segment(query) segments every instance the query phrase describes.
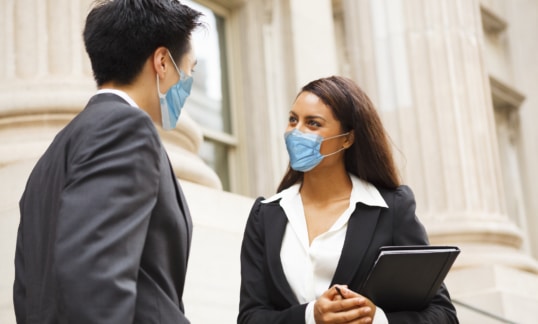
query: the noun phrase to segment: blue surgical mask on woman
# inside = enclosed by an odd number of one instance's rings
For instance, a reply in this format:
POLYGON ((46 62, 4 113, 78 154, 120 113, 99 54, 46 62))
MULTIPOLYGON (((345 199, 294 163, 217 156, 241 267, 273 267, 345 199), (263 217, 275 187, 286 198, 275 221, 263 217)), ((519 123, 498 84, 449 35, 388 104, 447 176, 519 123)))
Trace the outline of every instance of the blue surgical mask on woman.
POLYGON ((181 112, 187 98, 190 94, 193 82, 192 76, 188 76, 179 69, 169 51, 168 53, 181 79, 175 84, 163 95, 160 91, 159 77, 157 74, 157 85, 161 111, 162 121, 162 127, 166 130, 174 129, 175 128, 181 112))
POLYGON ((324 159, 322 158, 338 153, 346 148, 343 147, 335 152, 329 154, 323 155, 320 152, 321 143, 327 140, 347 135, 350 132, 326 138, 316 134, 302 132, 297 129, 294 129, 285 133, 285 140, 287 149, 290 159, 291 168, 296 171, 305 172, 312 170, 315 167, 324 159))

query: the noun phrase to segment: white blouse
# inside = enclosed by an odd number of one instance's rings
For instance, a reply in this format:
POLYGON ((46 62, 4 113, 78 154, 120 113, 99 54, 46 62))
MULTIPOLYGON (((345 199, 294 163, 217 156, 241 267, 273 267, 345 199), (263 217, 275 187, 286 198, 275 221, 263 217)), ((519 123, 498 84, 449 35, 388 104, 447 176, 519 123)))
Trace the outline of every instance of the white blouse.
MULTIPOLYGON (((352 189, 349 206, 335 222, 329 230, 315 238, 310 246, 302 201, 299 191, 300 184, 296 184, 265 200, 261 203, 274 201, 281 198, 279 203, 285 212, 288 219, 288 223, 284 235, 280 255, 282 264, 287 280, 300 303, 309 303, 305 313, 306 324, 315 324, 314 315, 314 303, 329 287, 335 272, 345 239, 348 221, 358 202, 371 206, 388 207, 378 190, 371 184, 351 175, 352 189)), ((378 307, 374 319, 374 324, 388 323, 385 313, 378 307)))

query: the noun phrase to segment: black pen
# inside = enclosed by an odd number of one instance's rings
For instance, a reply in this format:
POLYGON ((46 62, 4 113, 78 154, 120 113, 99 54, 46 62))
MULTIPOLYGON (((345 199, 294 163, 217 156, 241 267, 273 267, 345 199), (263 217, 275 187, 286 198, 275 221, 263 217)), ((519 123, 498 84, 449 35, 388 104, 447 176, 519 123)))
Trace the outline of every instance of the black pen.
POLYGON ((342 299, 346 299, 345 298, 342 293, 339 287, 337 286, 335 286, 335 288, 338 293, 342 298, 342 299))

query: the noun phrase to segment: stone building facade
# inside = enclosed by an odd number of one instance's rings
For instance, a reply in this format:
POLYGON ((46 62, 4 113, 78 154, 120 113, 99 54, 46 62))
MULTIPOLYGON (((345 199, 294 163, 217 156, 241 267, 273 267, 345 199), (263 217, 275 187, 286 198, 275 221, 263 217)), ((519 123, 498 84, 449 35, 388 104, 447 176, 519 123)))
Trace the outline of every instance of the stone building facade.
MULTIPOLYGON (((457 245, 463 250, 446 281, 457 305, 462 323, 499 323, 495 316, 517 323, 535 323, 538 304, 538 189, 538 128, 534 125, 538 118, 538 0, 196 0, 195 6, 204 11, 208 28, 194 39, 201 69, 196 73, 193 93, 175 131, 161 133, 175 170, 183 186, 193 214, 195 231, 185 297, 187 312, 193 323, 235 323, 239 291, 239 247, 245 222, 253 197, 272 194, 288 164, 283 138, 288 111, 298 89, 311 80, 334 74, 349 76, 365 89, 377 106, 394 143, 395 152, 403 179, 416 192, 418 217, 425 223, 432 243, 457 245)), ((14 247, 18 217, 18 202, 31 168, 59 130, 80 111, 96 89, 81 38, 82 28, 91 0, 0 0, 0 259, 0 323, 14 323, 11 298, 14 247)))

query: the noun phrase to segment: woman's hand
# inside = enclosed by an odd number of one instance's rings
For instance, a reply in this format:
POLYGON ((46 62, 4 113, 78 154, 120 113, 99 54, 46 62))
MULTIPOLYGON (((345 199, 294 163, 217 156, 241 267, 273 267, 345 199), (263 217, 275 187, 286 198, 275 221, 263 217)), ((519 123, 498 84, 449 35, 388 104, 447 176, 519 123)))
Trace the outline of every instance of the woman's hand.
POLYGON ((376 306, 367 298, 357 293, 350 290, 345 286, 340 285, 336 285, 325 291, 323 295, 318 298, 314 306, 314 317, 317 324, 333 324, 340 323, 361 324, 372 323, 375 314, 376 306), (340 289, 342 296, 338 293, 336 286, 340 289))

